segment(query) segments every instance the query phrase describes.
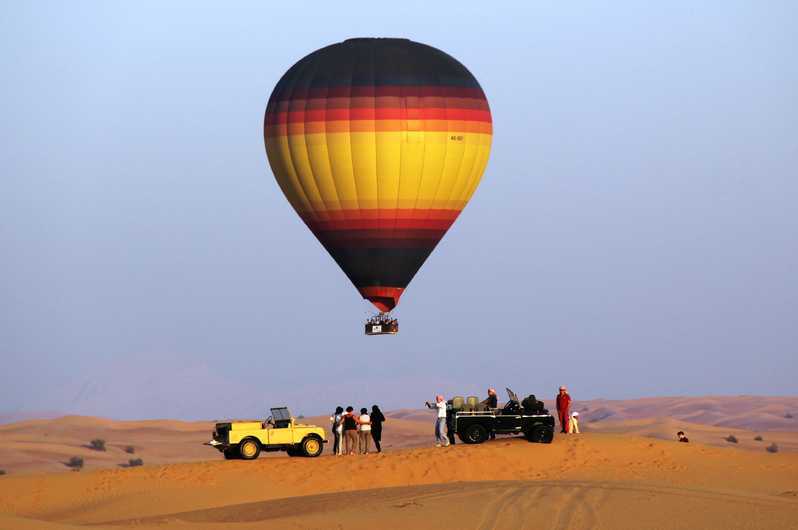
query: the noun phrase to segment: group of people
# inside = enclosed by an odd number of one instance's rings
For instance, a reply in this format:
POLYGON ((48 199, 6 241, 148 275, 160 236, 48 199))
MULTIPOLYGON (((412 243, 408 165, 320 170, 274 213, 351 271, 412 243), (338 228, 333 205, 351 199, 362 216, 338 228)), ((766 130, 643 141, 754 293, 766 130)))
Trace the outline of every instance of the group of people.
POLYGON ((570 411, 572 400, 567 390, 567 386, 560 386, 556 401, 556 408, 561 428, 561 433, 574 434, 579 434, 579 415, 578 411, 570 411))
MULTIPOLYGON (((334 439, 332 449, 335 455, 369 454, 372 440, 377 452, 381 452, 381 446, 383 423, 387 420, 377 405, 373 405, 370 413, 366 408, 361 408, 358 415, 351 405, 345 408, 338 406, 330 419, 334 439)), ((442 394, 435 397, 434 403, 426 402, 426 407, 436 410, 435 435, 435 447, 447 447, 454 443, 454 434, 447 422, 447 402, 442 394)), ((560 386, 556 401, 556 407, 562 433, 579 433, 579 413, 570 411, 572 400, 565 386, 560 386)), ((495 388, 488 388, 487 398, 479 403, 487 409, 494 409, 499 406, 495 388)), ((495 433, 491 432, 490 438, 495 439, 495 433)))
POLYGON ((385 314, 379 314, 371 317, 367 320, 367 324, 374 325, 380 325, 395 326, 398 324, 398 320, 385 314))
MULTIPOLYGON (((447 447, 455 443, 455 438, 454 427, 450 422, 452 417, 447 415, 447 403, 443 395, 436 395, 434 403, 424 402, 427 407, 436 410, 435 435, 435 447, 447 447)), ((486 409, 494 409, 498 408, 498 398, 495 388, 488 388, 487 393, 487 397, 478 404, 486 409)), ((495 432, 491 431, 489 434, 490 439, 495 439, 495 432)))
POLYGON ((340 405, 336 408, 334 414, 330 418, 334 441, 332 450, 335 456, 360 454, 368 454, 370 450, 370 440, 374 441, 377 452, 381 452, 382 425, 387 420, 377 405, 373 405, 370 415, 366 408, 361 408, 359 414, 355 414, 353 406, 348 406, 345 410, 340 405))

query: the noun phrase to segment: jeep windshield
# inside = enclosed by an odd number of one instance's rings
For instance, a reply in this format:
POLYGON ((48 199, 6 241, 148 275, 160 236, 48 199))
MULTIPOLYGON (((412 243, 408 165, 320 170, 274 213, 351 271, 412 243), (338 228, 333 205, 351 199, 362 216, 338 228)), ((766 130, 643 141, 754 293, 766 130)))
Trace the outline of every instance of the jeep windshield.
POLYGON ((282 407, 278 408, 271 408, 271 414, 272 418, 275 422, 283 420, 290 420, 291 416, 289 411, 287 407, 282 407))
POLYGON ((511 389, 507 388, 506 389, 510 401, 515 401, 515 402, 520 404, 520 401, 517 396, 511 389))

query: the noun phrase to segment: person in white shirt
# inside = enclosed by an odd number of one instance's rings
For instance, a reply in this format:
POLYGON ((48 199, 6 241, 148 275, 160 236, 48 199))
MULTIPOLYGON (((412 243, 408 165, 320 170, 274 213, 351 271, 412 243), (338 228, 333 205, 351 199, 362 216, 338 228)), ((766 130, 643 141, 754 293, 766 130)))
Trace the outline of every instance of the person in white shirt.
POLYGON ((359 452, 362 454, 369 454, 369 442, 371 435, 371 421, 366 408, 360 408, 360 415, 358 419, 359 443, 359 452))
POLYGON ((447 446, 449 445, 449 441, 444 431, 446 423, 447 408, 447 404, 443 395, 438 395, 437 394, 434 405, 429 402, 425 402, 427 407, 433 409, 437 409, 437 413, 435 427, 436 447, 447 446))
POLYGON ((343 417, 344 409, 340 406, 338 406, 335 411, 333 416, 330 417, 331 425, 334 438, 333 453, 337 456, 343 455, 343 417))

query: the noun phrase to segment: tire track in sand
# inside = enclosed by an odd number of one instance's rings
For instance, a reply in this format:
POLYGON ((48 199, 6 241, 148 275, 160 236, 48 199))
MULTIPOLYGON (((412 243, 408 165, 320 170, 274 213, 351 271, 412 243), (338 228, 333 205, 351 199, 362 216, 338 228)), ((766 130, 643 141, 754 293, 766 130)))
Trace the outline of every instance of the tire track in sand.
POLYGON ((491 530, 503 528, 524 529, 524 516, 542 495, 543 489, 536 484, 521 484, 517 486, 503 487, 496 487, 496 493, 500 496, 487 505, 483 511, 478 528, 478 530, 491 530))

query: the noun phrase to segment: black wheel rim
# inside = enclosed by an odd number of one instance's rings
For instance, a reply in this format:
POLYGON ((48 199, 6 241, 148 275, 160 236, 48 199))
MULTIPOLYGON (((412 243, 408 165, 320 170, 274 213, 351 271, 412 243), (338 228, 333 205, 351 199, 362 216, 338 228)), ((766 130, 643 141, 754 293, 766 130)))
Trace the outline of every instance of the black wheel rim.
POLYGON ((475 428, 474 428, 469 431, 469 440, 476 443, 477 442, 481 439, 481 435, 479 429, 475 428))

